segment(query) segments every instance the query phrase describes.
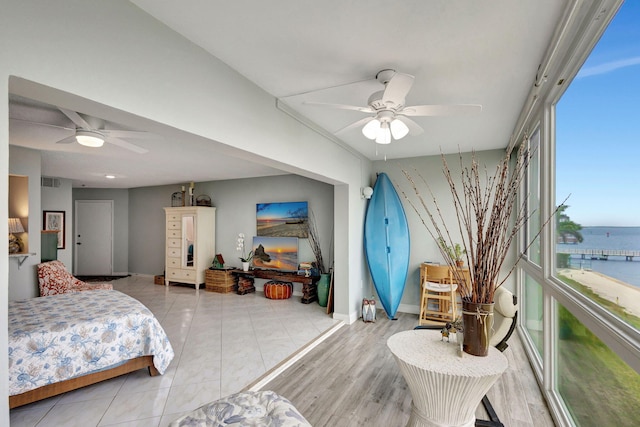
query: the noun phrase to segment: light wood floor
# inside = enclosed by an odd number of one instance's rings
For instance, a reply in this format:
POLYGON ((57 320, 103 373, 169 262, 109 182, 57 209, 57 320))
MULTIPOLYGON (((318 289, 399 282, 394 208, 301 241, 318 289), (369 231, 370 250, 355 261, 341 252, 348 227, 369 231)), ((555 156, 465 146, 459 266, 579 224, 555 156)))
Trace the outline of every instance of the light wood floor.
MULTIPOLYGON (((361 321, 343 327, 261 389, 272 390, 289 399, 314 427, 329 426, 404 426, 408 420, 411 408, 411 394, 386 344, 387 339, 397 332, 413 329, 417 322, 417 315, 400 313, 394 322, 381 315, 376 322, 366 324, 361 321)), ((509 348, 504 352, 509 362, 509 368, 488 393, 490 399, 502 423, 508 427, 542 427, 554 425, 518 337, 514 333, 509 342, 509 348)), ((477 418, 487 419, 486 414, 481 404, 476 412, 477 418)))

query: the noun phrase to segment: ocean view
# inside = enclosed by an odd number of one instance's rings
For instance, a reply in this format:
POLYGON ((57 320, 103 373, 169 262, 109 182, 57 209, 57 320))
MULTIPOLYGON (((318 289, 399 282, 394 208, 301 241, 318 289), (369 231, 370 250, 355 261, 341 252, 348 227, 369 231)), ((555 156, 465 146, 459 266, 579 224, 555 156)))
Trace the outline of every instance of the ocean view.
MULTIPOLYGON (((584 227, 581 232, 584 238, 583 242, 574 244, 557 244, 558 250, 567 249, 598 249, 631 250, 640 251, 640 227, 609 227, 600 226, 596 227, 584 227)), ((571 267, 589 269, 617 279, 634 286, 640 287, 640 257, 636 257, 631 261, 627 261, 621 256, 610 256, 607 261, 588 258, 582 259, 580 255, 571 255, 571 267)))

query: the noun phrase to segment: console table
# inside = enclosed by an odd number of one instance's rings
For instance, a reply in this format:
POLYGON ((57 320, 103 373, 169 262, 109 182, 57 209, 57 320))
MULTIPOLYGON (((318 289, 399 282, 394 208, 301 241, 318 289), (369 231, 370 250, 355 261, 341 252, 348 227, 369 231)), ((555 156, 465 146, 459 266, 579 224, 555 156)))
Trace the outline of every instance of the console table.
POLYGON ((453 426, 472 427, 475 423, 475 411, 485 394, 508 367, 508 362, 505 356, 494 347, 490 347, 488 357, 479 357, 464 353, 462 357, 458 356, 458 345, 443 340, 439 330, 422 330, 405 331, 392 336, 387 340, 387 345, 396 360, 412 394, 412 411, 407 426, 433 427, 453 426))
POLYGON ((284 272, 273 270, 265 270, 256 269, 246 272, 242 271, 234 272, 234 274, 241 274, 245 276, 251 275, 256 278, 289 282, 303 283, 302 291, 303 295, 301 301, 303 304, 308 304, 317 300, 317 283, 320 278, 319 276, 311 276, 307 277, 303 275, 299 275, 295 273, 284 272))

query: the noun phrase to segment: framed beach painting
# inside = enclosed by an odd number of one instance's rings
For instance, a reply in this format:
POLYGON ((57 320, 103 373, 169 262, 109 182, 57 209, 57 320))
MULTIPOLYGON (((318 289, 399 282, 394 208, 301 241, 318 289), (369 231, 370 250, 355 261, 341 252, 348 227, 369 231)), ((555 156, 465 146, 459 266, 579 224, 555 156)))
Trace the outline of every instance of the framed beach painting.
POLYGON ((298 237, 267 237, 255 236, 253 239, 253 264, 254 268, 272 269, 284 271, 297 271, 298 267, 298 237))
POLYGON ((287 237, 308 238, 308 204, 305 200, 304 202, 261 203, 256 205, 257 235, 268 237, 287 237))
POLYGON ((60 249, 65 249, 66 244, 65 237, 65 211, 43 211, 43 230, 48 231, 57 231, 57 239, 58 243, 57 248, 60 249))

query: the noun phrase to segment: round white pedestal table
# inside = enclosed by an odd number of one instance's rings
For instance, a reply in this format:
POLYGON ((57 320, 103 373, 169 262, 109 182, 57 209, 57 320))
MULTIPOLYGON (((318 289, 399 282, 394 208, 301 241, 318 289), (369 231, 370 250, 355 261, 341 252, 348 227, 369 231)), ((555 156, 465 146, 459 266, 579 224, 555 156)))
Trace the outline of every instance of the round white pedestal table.
POLYGON ((395 358, 412 394, 412 413, 406 426, 427 427, 441 427, 445 426, 466 427, 473 427, 475 423, 475 411, 485 394, 508 367, 508 362, 505 356, 492 346, 487 357, 479 357, 464 353, 461 358, 458 354, 459 345, 455 342, 456 338, 452 337, 451 342, 442 341, 440 330, 411 330, 395 334, 388 339, 387 345, 395 358))

